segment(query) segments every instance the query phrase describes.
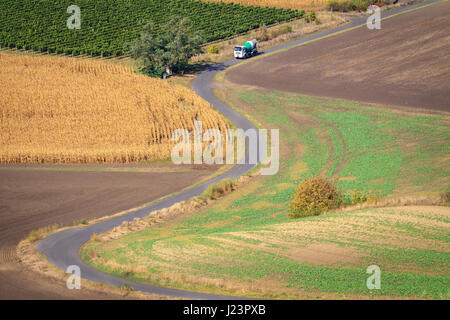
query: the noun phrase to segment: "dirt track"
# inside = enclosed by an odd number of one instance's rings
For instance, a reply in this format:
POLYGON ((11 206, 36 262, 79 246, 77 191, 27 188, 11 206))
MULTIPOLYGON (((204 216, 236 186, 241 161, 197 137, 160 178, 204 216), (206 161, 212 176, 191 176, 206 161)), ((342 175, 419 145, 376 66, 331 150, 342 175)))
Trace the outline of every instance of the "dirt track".
POLYGON ((109 215, 138 206, 179 190, 212 173, 212 168, 204 167, 200 170, 188 170, 184 172, 118 172, 96 171, 22 170, 0 169, 0 299, 86 299, 123 298, 118 296, 94 293, 86 290, 68 290, 64 284, 51 279, 41 279, 21 266, 15 253, 17 243, 28 235, 30 231, 56 223, 65 226, 73 225, 74 221, 95 218, 109 215))
POLYGON ((329 38, 314 42, 265 58, 258 59, 227 71, 227 79, 239 84, 252 85, 274 90, 281 90, 306 94, 385 104, 444 110, 450 110, 450 2, 444 2, 381 21, 381 30, 370 30, 364 26, 329 38))

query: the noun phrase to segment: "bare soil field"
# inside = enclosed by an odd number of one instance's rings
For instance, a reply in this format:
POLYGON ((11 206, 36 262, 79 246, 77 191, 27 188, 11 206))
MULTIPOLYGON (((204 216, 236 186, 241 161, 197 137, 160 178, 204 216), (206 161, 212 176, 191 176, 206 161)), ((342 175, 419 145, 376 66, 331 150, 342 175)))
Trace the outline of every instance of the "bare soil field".
POLYGON ((393 105, 417 107, 429 109, 450 110, 450 2, 444 2, 381 21, 381 30, 370 30, 364 26, 341 34, 294 48, 274 55, 248 62, 237 68, 230 69, 227 73, 227 78, 235 83, 258 86, 265 88, 322 96, 393 105))
MULTIPOLYGON (((136 165, 130 168, 123 166, 94 168, 63 167, 58 170, 49 166, 40 167, 32 166, 14 168, 3 165, 0 170, 0 299, 68 299, 79 298, 88 299, 115 298, 115 296, 91 292, 85 289, 71 291, 66 288, 64 283, 49 279, 41 279, 21 266, 16 255, 16 245, 33 230, 55 224, 63 226, 72 226, 74 222, 107 216, 153 201, 163 196, 180 190, 214 173, 215 167, 205 167, 194 169, 190 167, 176 167, 170 164, 156 164, 143 166, 136 165)), ((117 294, 117 298, 123 298, 117 294)))

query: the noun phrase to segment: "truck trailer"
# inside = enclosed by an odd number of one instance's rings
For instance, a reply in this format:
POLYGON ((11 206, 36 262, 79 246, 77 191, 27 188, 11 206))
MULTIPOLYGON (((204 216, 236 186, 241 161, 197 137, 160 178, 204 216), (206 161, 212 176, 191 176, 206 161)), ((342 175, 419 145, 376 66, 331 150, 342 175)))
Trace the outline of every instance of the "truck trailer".
POLYGON ((234 57, 238 59, 247 58, 254 56, 258 53, 257 46, 257 41, 255 38, 254 40, 248 41, 242 46, 236 46, 234 49, 234 57))

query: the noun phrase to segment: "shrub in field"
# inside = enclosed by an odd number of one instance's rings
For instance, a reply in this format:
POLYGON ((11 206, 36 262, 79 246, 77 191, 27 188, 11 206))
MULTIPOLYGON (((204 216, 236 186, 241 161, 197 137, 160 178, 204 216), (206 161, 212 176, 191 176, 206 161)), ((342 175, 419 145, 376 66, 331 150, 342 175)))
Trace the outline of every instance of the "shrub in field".
POLYGON ((352 3, 354 7, 354 10, 359 11, 363 11, 367 10, 368 6, 372 3, 367 0, 353 0, 352 3))
POLYGON ((287 25, 279 28, 276 28, 272 29, 269 35, 269 38, 272 39, 276 38, 281 35, 287 34, 292 32, 292 27, 291 25, 287 25))
POLYGON ((378 204, 378 203, 382 198, 382 196, 380 194, 372 192, 369 192, 368 196, 367 194, 367 202, 370 204, 378 204))
POLYGON ((339 2, 334 0, 332 0, 327 3, 327 8, 332 11, 341 11, 341 6, 339 2))
MULTIPOLYGON (((335 0, 332 0, 327 3, 327 8, 332 11, 348 12, 349 11, 365 11, 368 7, 370 5, 376 2, 372 1, 366 0, 353 0, 349 1, 339 2, 335 0)), ((377 5, 382 6, 384 2, 377 2, 377 5)))
POLYGON ((346 1, 341 3, 341 9, 340 11, 346 12, 350 11, 354 11, 356 8, 356 7, 353 3, 352 1, 346 1))
POLYGON ((450 202, 450 190, 448 190, 446 191, 441 193, 441 199, 443 203, 449 204, 450 202))
POLYGON ((249 6, 272 7, 282 8, 289 9, 303 9, 312 7, 316 9, 320 10, 324 8, 327 0, 313 0, 315 1, 309 0, 204 0, 202 1, 214 2, 237 3, 243 5, 249 6))
POLYGON ((51 233, 59 227, 57 224, 55 224, 53 225, 41 228, 40 229, 31 231, 27 238, 29 241, 33 243, 41 240, 51 233))
POLYGON ((317 19, 315 11, 309 11, 311 12, 306 12, 304 16, 305 21, 308 23, 316 22, 318 25, 319 21, 318 19, 317 19))
POLYGON ((209 186, 205 191, 199 198, 203 200, 210 199, 210 200, 214 200, 219 198, 231 192, 234 188, 234 184, 232 180, 230 179, 225 179, 215 184, 209 186))
POLYGON ((93 233, 90 239, 91 242, 101 242, 101 238, 95 233, 93 233))
POLYGON ((120 289, 126 291, 134 291, 134 288, 131 286, 127 284, 123 284, 119 286, 120 289))
POLYGON ((219 48, 214 44, 212 44, 208 49, 208 53, 211 54, 218 54, 219 52, 219 48))
POLYGON ((256 39, 259 41, 265 41, 270 40, 270 36, 267 28, 264 24, 260 26, 256 32, 256 39))
POLYGON ((291 25, 287 25, 285 26, 280 28, 280 34, 287 34, 292 32, 292 27, 291 25))
POLYGON ((367 202, 371 204, 377 204, 382 198, 382 196, 372 191, 366 192, 367 191, 351 190, 342 195, 342 204, 345 205, 353 205, 362 204, 367 202))
POLYGON ((352 192, 352 204, 361 204, 365 202, 367 202, 368 198, 367 194, 363 192, 357 191, 359 190, 355 190, 353 191, 352 192))
POLYGON ((295 193, 290 207, 289 218, 294 218, 318 215, 327 210, 338 207, 341 202, 341 197, 336 186, 336 182, 321 176, 317 176, 303 181, 299 184, 295 193))

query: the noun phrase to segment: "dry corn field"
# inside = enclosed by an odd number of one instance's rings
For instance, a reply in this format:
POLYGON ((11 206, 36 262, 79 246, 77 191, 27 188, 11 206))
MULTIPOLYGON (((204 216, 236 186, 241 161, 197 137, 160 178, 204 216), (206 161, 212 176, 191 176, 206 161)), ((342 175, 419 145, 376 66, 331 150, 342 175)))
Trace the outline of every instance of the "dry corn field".
POLYGON ((100 61, 91 61, 67 58, 22 56, 0 53, 0 163, 110 163, 115 162, 126 163, 138 161, 168 159, 174 143, 170 141, 173 130, 180 128, 193 129, 194 120, 203 121, 203 129, 216 128, 223 131, 228 127, 224 117, 189 89, 169 84, 162 80, 134 74, 132 69, 100 61))
POLYGON ((219 2, 238 3, 243 5, 264 6, 274 7, 281 8, 286 8, 304 10, 316 10, 325 9, 326 5, 329 0, 206 0, 204 1, 219 2))

